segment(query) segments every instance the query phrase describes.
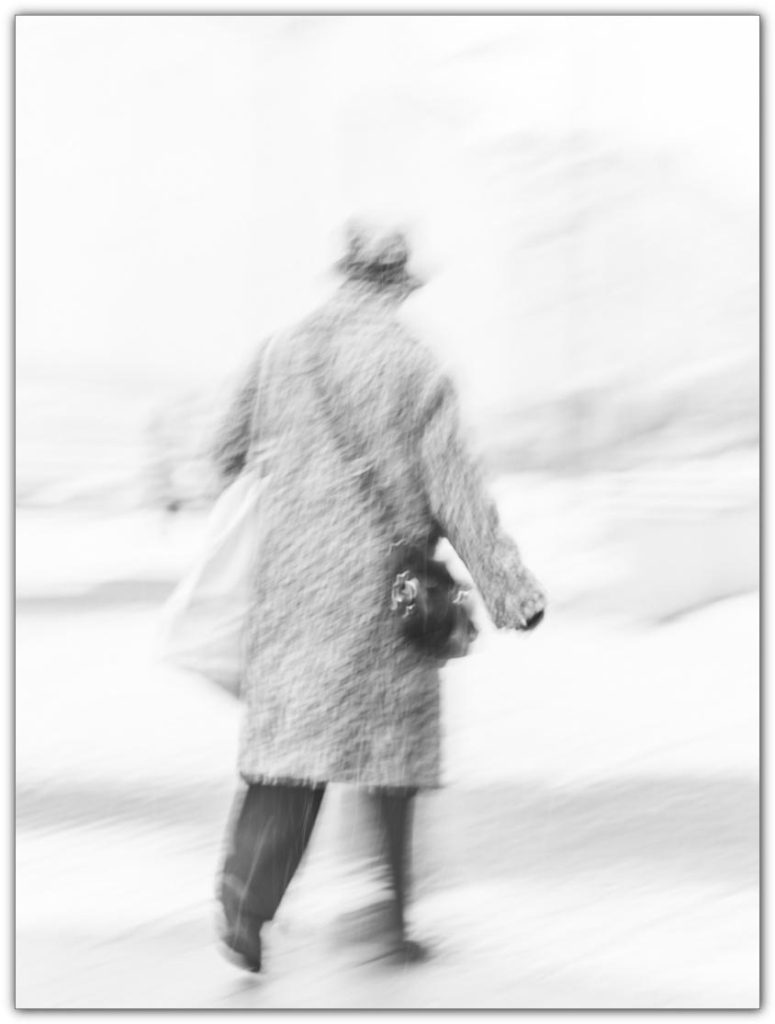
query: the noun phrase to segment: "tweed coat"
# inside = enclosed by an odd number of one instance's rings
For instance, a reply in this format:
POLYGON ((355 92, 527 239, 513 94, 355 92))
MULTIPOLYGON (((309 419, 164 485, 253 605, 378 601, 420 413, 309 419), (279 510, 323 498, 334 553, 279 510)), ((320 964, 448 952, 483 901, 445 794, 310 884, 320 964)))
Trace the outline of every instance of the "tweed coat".
POLYGON ((350 782, 379 787, 437 787, 440 776, 440 679, 437 661, 404 642, 388 606, 391 580, 390 543, 396 536, 431 548, 445 535, 468 568, 497 627, 513 627, 544 605, 542 590, 522 562, 516 544, 502 531, 497 512, 461 434, 455 390, 429 350, 398 322, 396 297, 366 282, 347 281, 327 304, 293 329, 272 338, 235 396, 219 431, 214 455, 226 479, 246 463, 266 474, 245 675, 240 692, 244 707, 239 759, 240 774, 248 782, 301 783, 350 782), (356 431, 400 521, 388 522, 374 497, 370 501, 357 479, 367 460, 346 458, 314 382, 314 372, 337 409, 340 429, 356 431))

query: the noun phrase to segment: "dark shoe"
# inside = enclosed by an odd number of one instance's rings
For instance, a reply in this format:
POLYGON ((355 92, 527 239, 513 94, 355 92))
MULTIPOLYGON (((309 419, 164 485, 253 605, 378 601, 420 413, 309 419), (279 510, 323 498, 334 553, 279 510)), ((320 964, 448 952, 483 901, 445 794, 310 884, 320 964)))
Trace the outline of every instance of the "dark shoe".
POLYGON ((380 963, 393 966, 404 966, 426 962, 431 956, 429 949, 421 943, 405 938, 397 938, 370 950, 370 954, 361 962, 365 964, 380 963))
POLYGON ((224 930, 221 936, 223 947, 222 952, 229 961, 244 970, 255 973, 261 971, 262 961, 262 945, 260 935, 261 924, 255 924, 249 933, 243 926, 237 929, 230 927, 224 930))
POLYGON ((222 945, 221 950, 225 958, 231 963, 242 970, 253 973, 257 973, 261 971, 261 964, 260 953, 257 959, 250 957, 243 953, 239 952, 224 942, 222 945))
POLYGON ((403 938, 395 949, 394 956, 397 962, 404 964, 410 964, 426 962, 430 957, 430 952, 428 947, 414 940, 403 938))

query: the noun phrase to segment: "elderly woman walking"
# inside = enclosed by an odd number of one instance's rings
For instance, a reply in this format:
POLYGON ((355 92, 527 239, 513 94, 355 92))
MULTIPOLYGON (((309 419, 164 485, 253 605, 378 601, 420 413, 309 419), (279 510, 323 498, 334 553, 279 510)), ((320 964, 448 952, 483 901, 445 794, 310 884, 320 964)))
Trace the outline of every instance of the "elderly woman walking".
POLYGON ((408 333, 397 317, 399 305, 418 283, 408 271, 408 247, 402 234, 353 230, 340 267, 345 281, 330 301, 303 322, 266 342, 238 393, 219 432, 215 458, 225 480, 234 477, 248 461, 267 477, 261 512, 262 548, 255 577, 246 669, 240 692, 244 710, 238 768, 247 788, 231 825, 219 891, 225 918, 224 942, 247 970, 261 969, 261 926, 272 919, 305 851, 328 783, 349 783, 375 791, 394 897, 396 951, 411 960, 419 951, 406 934, 404 915, 411 801, 417 790, 440 785, 440 685, 438 657, 406 639, 388 601, 395 572, 390 553, 395 537, 431 554, 439 538, 446 537, 467 566, 496 627, 530 629, 543 615, 545 596, 501 524, 462 436, 454 388, 426 347, 408 333))

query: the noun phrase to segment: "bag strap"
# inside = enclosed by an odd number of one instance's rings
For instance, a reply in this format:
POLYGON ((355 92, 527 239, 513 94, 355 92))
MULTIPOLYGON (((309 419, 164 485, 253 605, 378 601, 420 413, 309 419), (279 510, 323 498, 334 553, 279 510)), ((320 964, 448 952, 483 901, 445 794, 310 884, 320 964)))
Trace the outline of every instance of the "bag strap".
POLYGON ((246 460, 246 467, 260 458, 260 450, 261 444, 258 427, 259 415, 262 405, 262 392, 266 387, 267 369, 269 352, 274 345, 277 336, 271 335, 264 343, 260 350, 256 366, 254 371, 256 383, 249 419, 249 436, 246 460))
POLYGON ((342 460, 346 463, 355 464, 359 461, 363 464, 363 470, 357 473, 357 481, 366 505, 373 507, 376 499, 377 511, 381 524, 386 526, 392 538, 391 546, 397 546, 404 542, 398 536, 396 526, 398 519, 396 507, 385 488, 379 479, 375 460, 371 458, 365 439, 351 427, 346 428, 342 416, 325 384, 326 365, 323 359, 310 357, 312 383, 317 397, 342 460))

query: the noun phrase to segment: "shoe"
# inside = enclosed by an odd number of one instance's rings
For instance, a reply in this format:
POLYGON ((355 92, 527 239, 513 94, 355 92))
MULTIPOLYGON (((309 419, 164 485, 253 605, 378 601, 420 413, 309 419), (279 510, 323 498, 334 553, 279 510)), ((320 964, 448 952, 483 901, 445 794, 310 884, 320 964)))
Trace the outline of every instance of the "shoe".
POLYGON ((244 970, 254 973, 260 972, 262 964, 262 946, 259 926, 250 933, 243 929, 236 930, 231 927, 225 929, 221 935, 222 949, 223 954, 230 962, 244 970))
POLYGON ((398 963, 407 964, 421 963, 427 961, 430 957, 430 952, 428 947, 414 940, 403 938, 399 943, 395 950, 393 955, 398 963))
POLYGON ((260 954, 257 960, 254 956, 249 956, 234 949, 224 942, 221 947, 221 951, 225 958, 231 963, 242 970, 252 973, 259 973, 261 970, 261 963, 260 954))
POLYGON ((426 946, 416 941, 405 938, 399 938, 377 948, 372 947, 369 954, 360 962, 364 964, 381 963, 394 966, 404 966, 426 962, 431 957, 431 953, 426 946))

